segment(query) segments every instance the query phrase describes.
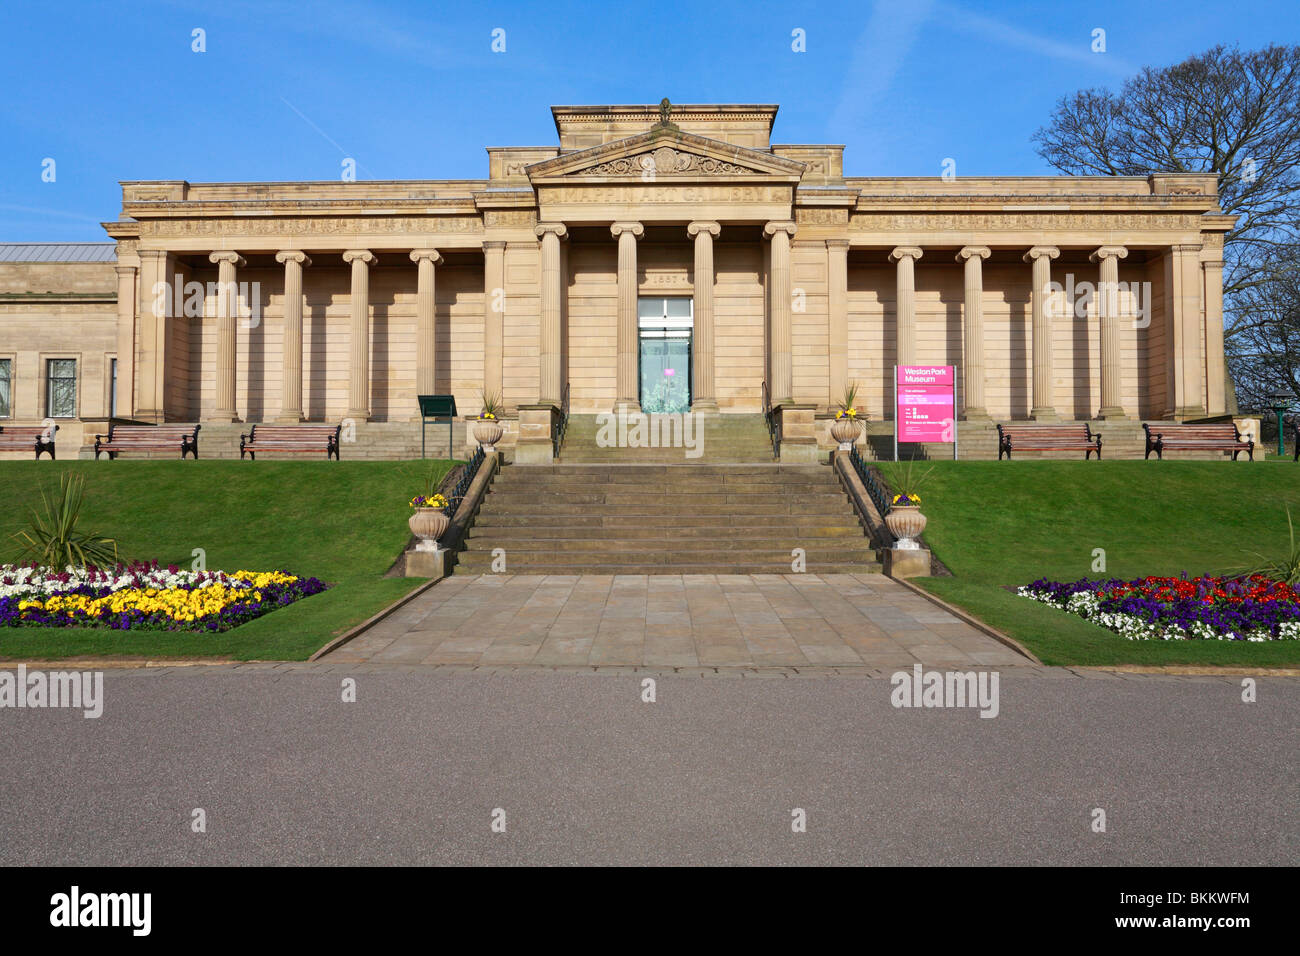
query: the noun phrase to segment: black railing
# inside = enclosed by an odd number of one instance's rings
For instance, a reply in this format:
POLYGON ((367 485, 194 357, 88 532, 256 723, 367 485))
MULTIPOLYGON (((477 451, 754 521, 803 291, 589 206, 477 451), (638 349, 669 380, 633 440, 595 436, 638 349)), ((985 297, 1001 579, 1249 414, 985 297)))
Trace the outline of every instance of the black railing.
POLYGON ((448 518, 453 518, 470 485, 474 479, 485 457, 483 446, 479 445, 476 451, 464 469, 448 500, 448 504, 442 509, 448 518))
POLYGON ((774 458, 779 458, 780 450, 780 425, 779 420, 771 404, 768 384, 765 380, 762 384, 762 408, 765 422, 773 448, 774 458))
POLYGON ((552 431, 553 453, 555 457, 559 457, 561 448, 567 428, 569 418, 570 396, 570 384, 566 382, 563 389, 561 403, 558 416, 552 418, 552 431))
POLYGON ((882 519, 892 507, 889 494, 872 469, 870 469, 862 458, 855 445, 849 452, 849 458, 882 519))

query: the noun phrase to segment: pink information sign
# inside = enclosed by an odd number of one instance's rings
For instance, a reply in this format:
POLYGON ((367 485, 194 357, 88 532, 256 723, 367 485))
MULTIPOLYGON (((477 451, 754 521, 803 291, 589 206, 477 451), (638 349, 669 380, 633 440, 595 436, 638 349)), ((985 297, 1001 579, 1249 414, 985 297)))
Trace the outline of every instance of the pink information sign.
POLYGON ((896 366, 896 406, 897 440, 901 442, 954 442, 955 433, 954 388, 955 378, 953 366, 912 365, 908 366, 896 366))

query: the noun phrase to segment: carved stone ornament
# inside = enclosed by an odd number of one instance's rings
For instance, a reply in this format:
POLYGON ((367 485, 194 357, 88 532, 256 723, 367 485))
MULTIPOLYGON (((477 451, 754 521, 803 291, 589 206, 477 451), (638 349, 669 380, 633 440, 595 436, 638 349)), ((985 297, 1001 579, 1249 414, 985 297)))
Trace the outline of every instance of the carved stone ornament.
POLYGON ((679 150, 665 145, 644 153, 626 157, 620 157, 580 171, 576 175, 648 175, 652 176, 693 175, 718 175, 751 174, 756 171, 745 167, 713 158, 679 150))

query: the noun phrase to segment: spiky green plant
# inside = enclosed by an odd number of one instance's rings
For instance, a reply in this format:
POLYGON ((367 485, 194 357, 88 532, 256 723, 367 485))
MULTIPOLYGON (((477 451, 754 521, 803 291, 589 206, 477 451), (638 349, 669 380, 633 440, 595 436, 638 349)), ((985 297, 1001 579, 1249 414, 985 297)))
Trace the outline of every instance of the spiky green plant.
POLYGON ((80 515, 85 495, 85 477, 65 471, 60 477, 58 494, 48 493, 45 487, 41 487, 42 510, 32 509, 28 528, 10 535, 18 547, 18 559, 23 562, 34 562, 45 567, 57 568, 94 566, 110 567, 119 563, 116 540, 79 528, 80 515))
POLYGON ((1297 541, 1289 505, 1286 509, 1289 535, 1289 546, 1281 554, 1267 555, 1260 552, 1248 552, 1259 560, 1244 572, 1246 576, 1261 575, 1295 587, 1300 585, 1300 545, 1297 541))
POLYGON ((480 418, 499 419, 503 411, 502 398, 499 392, 489 392, 485 390, 481 392, 482 409, 481 407, 480 418))
POLYGON ((932 464, 923 471, 917 471, 916 460, 908 459, 896 462, 881 462, 877 465, 892 489, 892 498, 894 504, 920 503, 919 491, 934 468, 932 464), (900 499, 910 499, 907 501, 900 501, 900 499))

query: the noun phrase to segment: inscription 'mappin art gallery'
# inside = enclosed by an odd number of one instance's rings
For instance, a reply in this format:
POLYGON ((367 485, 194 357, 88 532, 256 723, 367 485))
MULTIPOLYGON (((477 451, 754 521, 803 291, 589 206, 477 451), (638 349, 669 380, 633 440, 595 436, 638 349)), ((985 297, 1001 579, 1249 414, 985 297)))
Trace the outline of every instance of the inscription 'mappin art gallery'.
POLYGON ((417 394, 455 394, 459 412, 473 414, 485 394, 501 396, 508 418, 566 405, 574 414, 651 407, 738 414, 796 407, 823 415, 855 381, 860 409, 877 422, 891 417, 894 365, 955 365, 958 415, 967 420, 1189 419, 1226 412, 1221 285, 1223 236, 1234 220, 1219 211, 1214 176, 949 178, 845 176, 842 146, 772 144, 776 105, 663 105, 553 107, 559 146, 490 147, 487 178, 471 180, 252 183, 126 182, 120 218, 104 225, 112 244, 0 245, 0 415, 13 422, 60 421, 62 442, 106 419, 219 423, 333 421, 406 424, 418 418, 417 394))

